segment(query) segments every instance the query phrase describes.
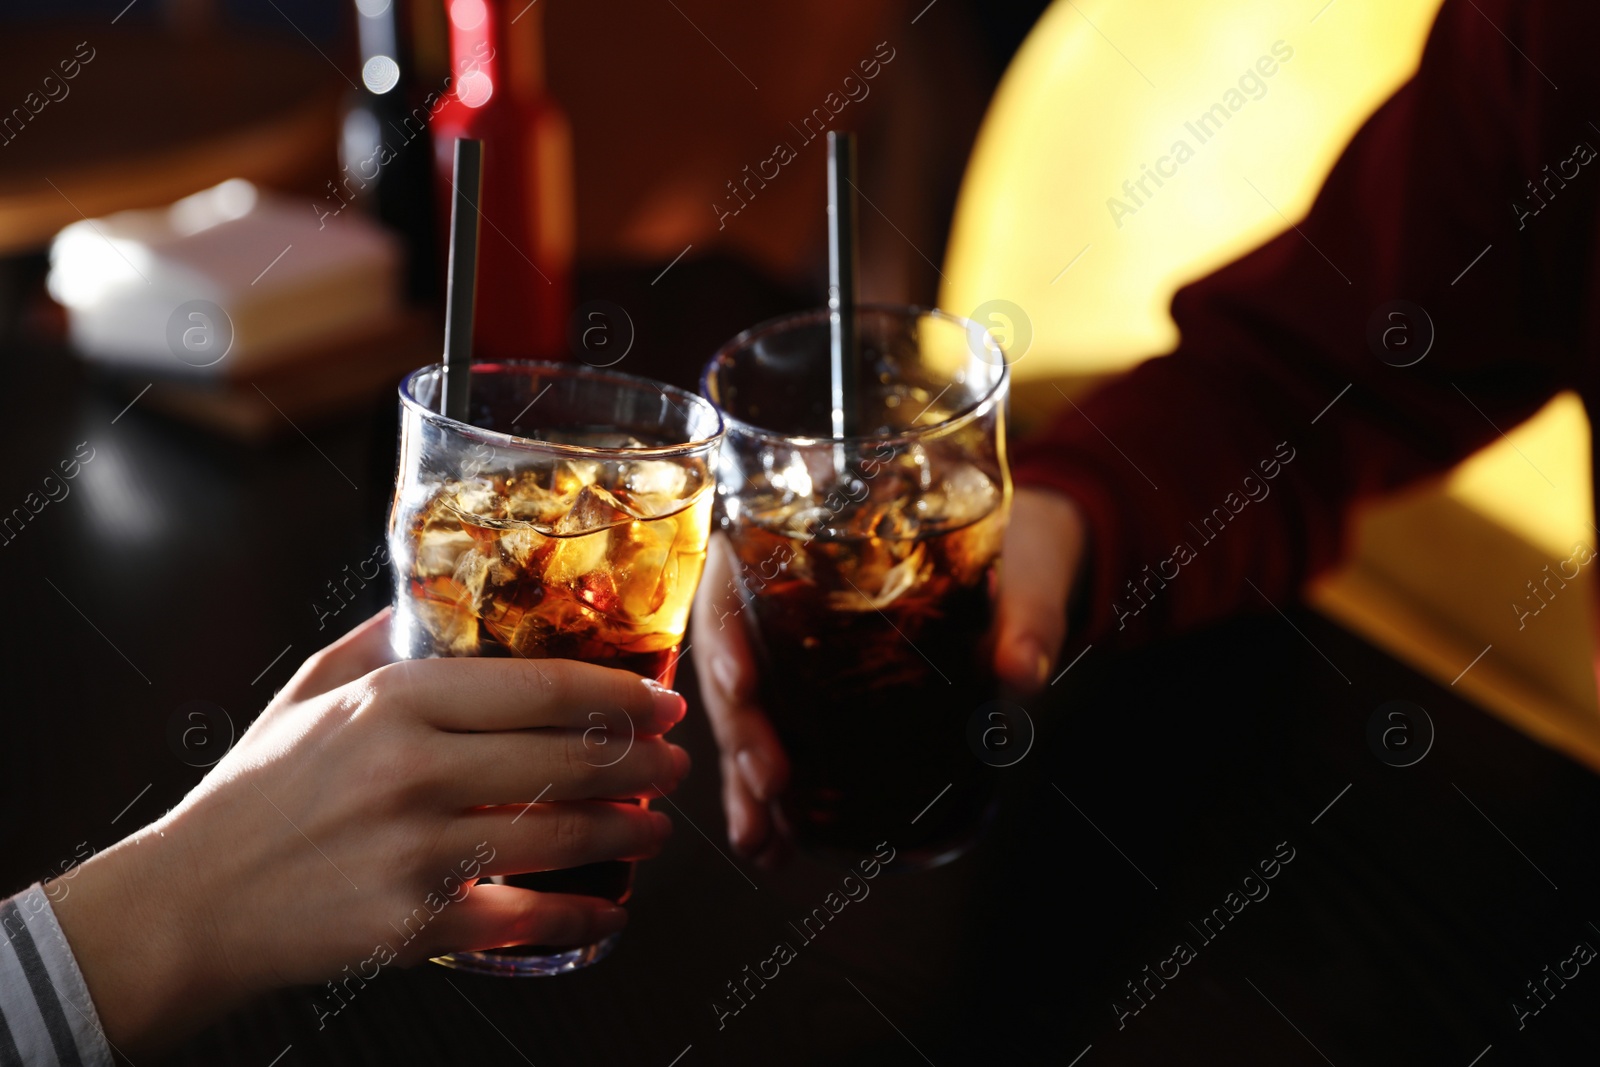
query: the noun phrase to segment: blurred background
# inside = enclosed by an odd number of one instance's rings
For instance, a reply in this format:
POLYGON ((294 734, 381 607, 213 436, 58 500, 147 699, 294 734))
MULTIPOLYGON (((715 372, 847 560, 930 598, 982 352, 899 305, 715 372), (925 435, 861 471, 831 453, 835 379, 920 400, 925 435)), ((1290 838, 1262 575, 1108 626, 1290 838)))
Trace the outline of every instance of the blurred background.
MULTIPOLYGON (((906 3, 786 3, 758 12, 730 3, 541 3, 489 4, 505 40, 531 53, 496 57, 505 77, 527 81, 485 105, 496 109, 513 94, 523 111, 552 105, 564 115, 565 138, 538 165, 571 174, 549 213, 569 215, 575 261, 585 267, 667 263, 692 244, 688 259, 726 258, 805 299, 813 299, 823 272, 822 153, 798 126, 818 107, 845 105, 834 125, 858 130, 865 144, 862 190, 886 212, 864 211, 865 295, 886 299, 933 300, 948 224, 965 161, 991 90, 1044 3, 982 4, 945 0, 913 26, 906 3), (748 181, 785 141, 797 154, 777 179, 748 181), (865 78, 858 65, 887 57, 879 75, 865 78)), ((6 139, 0 161, 0 249, 12 256, 39 251, 64 224, 125 208, 161 206, 231 176, 325 200, 365 155, 353 111, 376 114, 396 156, 380 169, 405 171, 410 157, 431 158, 432 121, 413 142, 403 118, 452 85, 451 30, 471 48, 478 38, 451 23, 444 0, 345 3, 115 0, 51 5, 0 4, 6 67, 0 89, 9 107, 37 89, 49 110, 6 139), (96 57, 51 100, 39 82, 86 40, 96 57)), ((358 205, 403 231, 409 220, 381 205, 387 173, 357 195, 358 205)))

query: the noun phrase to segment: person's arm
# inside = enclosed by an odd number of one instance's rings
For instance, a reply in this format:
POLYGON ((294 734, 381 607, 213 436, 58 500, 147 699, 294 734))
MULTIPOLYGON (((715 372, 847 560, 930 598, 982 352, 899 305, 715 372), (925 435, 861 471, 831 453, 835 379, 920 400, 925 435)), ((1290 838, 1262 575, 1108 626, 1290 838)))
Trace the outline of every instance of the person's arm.
POLYGON ((1576 383, 1575 367, 1591 336, 1585 298, 1592 290, 1600 163, 1587 163, 1600 136, 1583 109, 1595 98, 1594 62, 1584 51, 1600 31, 1600 18, 1591 4, 1449 0, 1441 10, 1416 77, 1367 121, 1334 168, 1307 218, 1232 265, 1178 292, 1172 309, 1182 337, 1178 349, 1111 381, 1015 452, 1017 483, 1059 493, 1082 508, 1093 556, 1085 597, 1086 640, 1148 638, 1293 598, 1308 577, 1334 563, 1341 549, 1353 504, 1446 469, 1536 411, 1554 392, 1576 383), (1426 326, 1417 316, 1387 317, 1399 299, 1423 307, 1437 334, 1430 351, 1412 366, 1392 366, 1423 355, 1426 326), (1539 214, 1526 182, 1557 173, 1539 214))
POLYGON ((688 755, 661 736, 685 714, 683 697, 630 673, 571 661, 440 659, 391 663, 386 611, 308 660, 233 748, 174 810, 45 887, 109 1045, 137 1061, 265 990, 415 963, 448 952, 526 943, 589 944, 623 927, 624 909, 594 897, 542 893, 481 881, 485 877, 654 855, 671 831, 667 816, 618 799, 670 792, 688 770, 688 755), (600 729, 633 741, 621 760, 599 752, 600 729))

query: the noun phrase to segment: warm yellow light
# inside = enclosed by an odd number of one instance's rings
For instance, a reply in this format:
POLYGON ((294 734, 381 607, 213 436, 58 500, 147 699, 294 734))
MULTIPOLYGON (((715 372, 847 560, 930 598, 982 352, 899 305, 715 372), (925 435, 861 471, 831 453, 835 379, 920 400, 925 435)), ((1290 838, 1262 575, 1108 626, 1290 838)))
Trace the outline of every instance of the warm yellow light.
POLYGON ((1589 444, 1590 427, 1580 399, 1571 393, 1556 397, 1539 415, 1507 433, 1507 440, 1480 451, 1453 471, 1446 485, 1449 495, 1488 515, 1548 556, 1548 562, 1566 559, 1580 540, 1592 549, 1600 549, 1592 522, 1593 510, 1589 444))
POLYGON ((1256 245, 1302 215, 1338 154, 1359 125, 1414 69, 1439 0, 1340 0, 1320 11, 1325 1, 1183 0, 1058 0, 1040 20, 1004 78, 978 138, 954 222, 940 306, 966 316, 988 300, 1010 300, 1032 320, 1035 341, 1016 369, 1018 380, 1120 368, 1173 346, 1177 335, 1166 308, 1175 289, 1256 245))

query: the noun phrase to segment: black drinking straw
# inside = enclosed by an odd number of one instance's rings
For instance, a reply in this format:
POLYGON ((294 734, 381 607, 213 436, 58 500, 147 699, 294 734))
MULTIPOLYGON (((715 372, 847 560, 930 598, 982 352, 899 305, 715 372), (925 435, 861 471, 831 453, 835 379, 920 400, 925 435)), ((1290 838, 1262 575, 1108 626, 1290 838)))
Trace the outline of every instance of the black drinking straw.
POLYGON ((447 315, 445 327, 444 373, 441 382, 441 411, 449 418, 465 422, 469 416, 470 369, 480 213, 482 144, 480 140, 458 138, 455 143, 454 171, 449 254, 447 273, 447 315))
POLYGON ((855 436, 858 432, 857 406, 853 395, 859 375, 855 317, 858 250, 856 199, 855 137, 849 132, 829 131, 827 135, 828 157, 828 194, 831 354, 831 400, 832 432, 834 437, 855 436))

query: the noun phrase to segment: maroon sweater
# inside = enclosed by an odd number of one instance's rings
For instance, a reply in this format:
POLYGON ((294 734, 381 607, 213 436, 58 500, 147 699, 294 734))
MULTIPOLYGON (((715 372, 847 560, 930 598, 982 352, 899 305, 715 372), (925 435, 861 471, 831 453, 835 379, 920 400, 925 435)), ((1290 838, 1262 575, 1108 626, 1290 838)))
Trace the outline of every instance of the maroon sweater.
POLYGON ((1015 453, 1016 482, 1062 490, 1082 504, 1091 528, 1092 558, 1079 637, 1091 640, 1155 637, 1238 611, 1291 601, 1307 578, 1338 560, 1355 503, 1445 470, 1526 418, 1560 389, 1577 389, 1592 412, 1599 392, 1596 205, 1600 195, 1600 7, 1591 0, 1446 0, 1430 36, 1419 72, 1363 126, 1339 160, 1305 220, 1236 262, 1177 293, 1172 311, 1182 336, 1177 349, 1112 380, 1015 453))

